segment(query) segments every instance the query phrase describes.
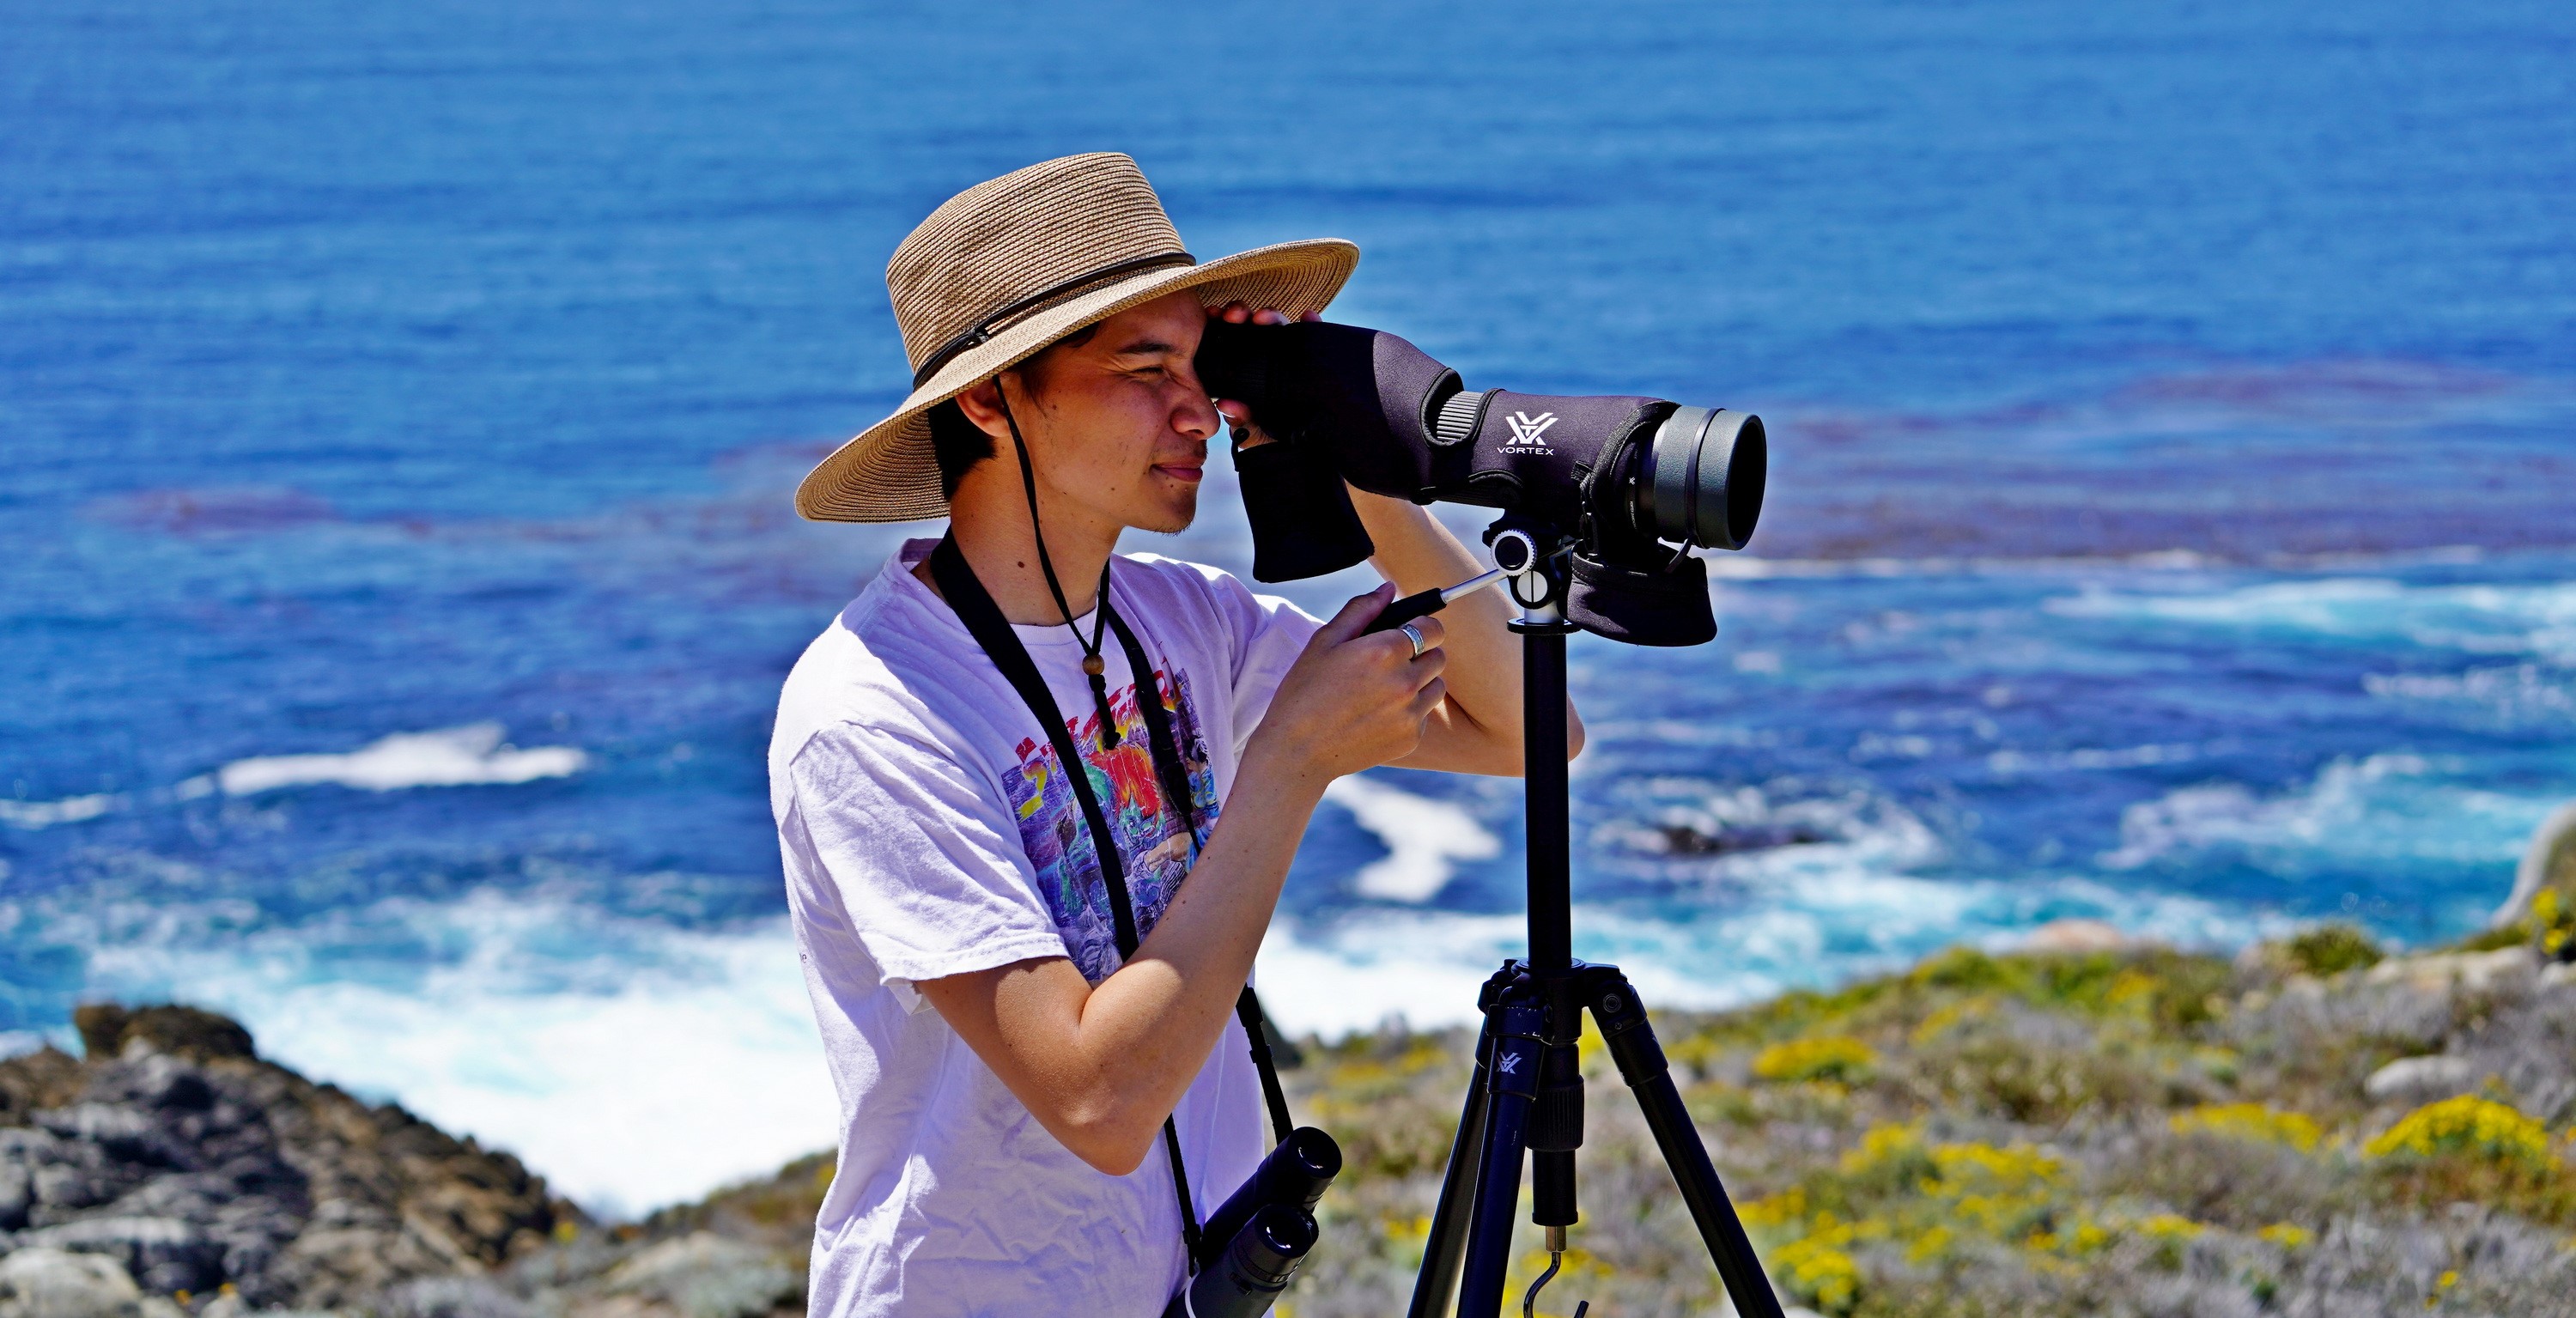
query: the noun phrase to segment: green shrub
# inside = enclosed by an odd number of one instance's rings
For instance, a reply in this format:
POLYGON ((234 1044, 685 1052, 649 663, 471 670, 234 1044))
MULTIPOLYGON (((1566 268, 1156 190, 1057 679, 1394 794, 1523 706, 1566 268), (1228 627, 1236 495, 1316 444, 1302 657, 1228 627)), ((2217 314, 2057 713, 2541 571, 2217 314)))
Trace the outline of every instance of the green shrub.
POLYGON ((2368 968, 2384 959, 2384 953, 2362 929, 2347 923, 2336 922, 2313 927, 2294 936, 2281 945, 2292 963, 2307 973, 2321 977, 2329 977, 2348 970, 2368 968))

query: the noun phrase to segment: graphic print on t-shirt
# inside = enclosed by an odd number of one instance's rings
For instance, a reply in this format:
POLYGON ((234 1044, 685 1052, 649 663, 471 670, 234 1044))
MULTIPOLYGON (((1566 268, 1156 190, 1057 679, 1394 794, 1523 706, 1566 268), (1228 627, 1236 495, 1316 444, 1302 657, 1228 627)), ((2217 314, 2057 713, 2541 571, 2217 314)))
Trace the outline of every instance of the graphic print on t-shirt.
MULTIPOLYGON (((1204 844, 1218 812, 1207 746, 1191 701, 1187 676, 1159 671, 1154 675, 1172 714, 1172 732, 1190 784, 1190 834, 1181 833, 1165 803, 1150 755, 1149 737, 1132 684, 1112 694, 1110 704, 1120 737, 1115 748, 1102 749, 1097 711, 1065 722, 1119 848, 1140 940, 1151 931, 1187 873, 1196 846, 1204 844)), ((1060 772, 1052 746, 1042 738, 1025 738, 1017 748, 1017 764, 1006 773, 1004 785, 1043 899, 1077 968, 1094 984, 1104 979, 1119 966, 1110 899, 1078 797, 1060 772)))

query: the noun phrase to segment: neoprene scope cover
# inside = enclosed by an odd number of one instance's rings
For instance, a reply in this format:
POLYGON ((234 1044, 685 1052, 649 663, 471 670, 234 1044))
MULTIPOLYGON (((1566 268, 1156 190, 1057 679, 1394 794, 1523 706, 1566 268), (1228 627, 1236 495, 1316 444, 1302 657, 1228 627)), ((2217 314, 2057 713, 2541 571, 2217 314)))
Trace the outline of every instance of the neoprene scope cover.
POLYGON ((1704 565, 1689 555, 1690 548, 1743 548, 1761 505, 1768 449, 1759 417, 1640 396, 1562 396, 1466 390, 1457 373, 1398 336, 1364 327, 1310 321, 1271 326, 1210 321, 1195 363, 1212 395, 1243 401, 1275 442, 1240 452, 1236 459, 1255 543, 1255 577, 1269 583, 1351 567, 1373 551, 1342 484, 1422 504, 1443 501, 1488 507, 1551 526, 1576 541, 1566 604, 1568 620, 1598 635, 1634 644, 1674 646, 1702 643, 1716 634, 1704 565))

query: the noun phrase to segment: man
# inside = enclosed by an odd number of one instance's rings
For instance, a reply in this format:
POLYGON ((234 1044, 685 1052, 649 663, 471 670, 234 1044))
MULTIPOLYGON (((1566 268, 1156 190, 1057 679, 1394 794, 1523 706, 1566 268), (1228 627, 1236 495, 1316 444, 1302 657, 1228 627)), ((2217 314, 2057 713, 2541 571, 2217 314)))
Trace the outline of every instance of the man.
POLYGON ((839 1161, 817 1223, 808 1302, 817 1316, 980 1314, 1156 1315, 1187 1277, 1183 1235, 1247 1176, 1267 1148, 1261 1092, 1235 1010, 1304 827, 1334 777, 1383 764, 1505 775, 1520 770, 1518 651, 1491 591, 1395 632, 1360 634, 1393 594, 1456 583, 1482 566, 1419 507, 1354 493, 1387 584, 1322 623, 1217 571, 1147 555, 1112 556, 1125 529, 1176 532, 1192 522, 1209 442, 1233 419, 1240 443, 1263 442, 1242 408, 1208 397, 1191 364, 1207 316, 1268 321, 1319 313, 1356 265, 1357 249, 1336 239, 1280 244, 1201 264, 1187 254, 1132 160, 1097 153, 1046 162, 972 188, 942 206, 895 250, 887 279, 917 386, 899 410, 818 465, 797 493, 804 516, 866 522, 949 516, 950 540, 909 542, 806 652, 785 684, 771 752, 772 793, 801 957, 843 1109, 839 1161))

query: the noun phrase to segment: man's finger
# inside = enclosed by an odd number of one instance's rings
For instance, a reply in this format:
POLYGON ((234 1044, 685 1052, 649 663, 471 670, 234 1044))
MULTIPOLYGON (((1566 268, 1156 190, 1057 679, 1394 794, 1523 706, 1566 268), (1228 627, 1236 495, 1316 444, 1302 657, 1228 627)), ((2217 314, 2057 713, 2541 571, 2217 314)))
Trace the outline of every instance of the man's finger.
POLYGON ((1411 708, 1416 719, 1427 717, 1440 703, 1446 693, 1445 680, 1437 677, 1427 683, 1415 694, 1411 708))
POLYGON ((1445 627, 1436 616, 1426 615, 1412 620, 1411 625, 1422 638, 1422 650, 1427 653, 1441 646, 1445 639, 1445 627))
POLYGON ((1321 644, 1339 644, 1355 637, 1382 612, 1393 597, 1394 585, 1388 582, 1369 592, 1352 598, 1334 616, 1319 627, 1315 639, 1321 644))

